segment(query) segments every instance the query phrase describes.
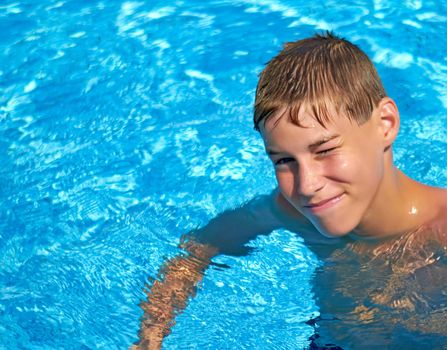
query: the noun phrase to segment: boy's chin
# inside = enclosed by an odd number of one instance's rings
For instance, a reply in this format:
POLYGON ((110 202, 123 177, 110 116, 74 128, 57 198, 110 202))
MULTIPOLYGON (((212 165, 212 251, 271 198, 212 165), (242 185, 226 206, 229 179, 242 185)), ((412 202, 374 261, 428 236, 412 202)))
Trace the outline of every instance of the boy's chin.
POLYGON ((340 238, 345 236, 349 234, 351 232, 331 232, 319 230, 320 233, 324 236, 328 238, 340 238))
POLYGON ((340 238, 345 236, 352 232, 352 230, 355 228, 350 225, 328 225, 314 224, 318 231, 324 236, 328 238, 340 238))

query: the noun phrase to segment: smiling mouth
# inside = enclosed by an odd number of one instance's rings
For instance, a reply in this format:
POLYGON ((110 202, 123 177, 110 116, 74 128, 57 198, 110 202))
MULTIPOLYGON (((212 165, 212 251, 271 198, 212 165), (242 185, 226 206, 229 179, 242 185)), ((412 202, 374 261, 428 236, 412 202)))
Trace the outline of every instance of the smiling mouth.
POLYGON ((344 193, 341 194, 333 197, 316 203, 309 204, 304 206, 304 208, 308 209, 313 212, 319 212, 330 208, 337 204, 342 198, 344 195, 344 193))

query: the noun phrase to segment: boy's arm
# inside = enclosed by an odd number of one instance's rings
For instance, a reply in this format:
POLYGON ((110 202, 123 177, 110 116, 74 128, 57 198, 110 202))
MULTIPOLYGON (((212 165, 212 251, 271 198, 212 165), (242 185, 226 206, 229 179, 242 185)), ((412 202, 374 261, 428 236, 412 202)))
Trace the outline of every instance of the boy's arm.
POLYGON ((163 338, 169 334, 175 318, 187 305, 189 298, 194 297, 197 286, 201 281, 206 270, 210 264, 213 257, 221 253, 232 255, 246 255, 250 250, 244 245, 252 239, 261 234, 267 234, 281 225, 272 211, 276 194, 272 193, 271 195, 261 196, 236 209, 225 212, 213 219, 203 228, 185 236, 179 247, 187 252, 187 254, 177 256, 165 262, 159 272, 158 277, 151 286, 146 290, 147 300, 141 303, 141 307, 144 311, 139 333, 139 341, 133 349, 160 349, 163 338))
POLYGON ((146 286, 145 292, 147 296, 147 300, 142 302, 140 305, 144 312, 141 322, 139 334, 140 340, 132 349, 160 349, 163 338, 169 334, 171 328, 175 323, 175 316, 179 313, 187 306, 187 302, 189 298, 194 297, 197 286, 202 279, 205 271, 209 265, 213 256, 217 254, 216 248, 190 240, 180 245, 180 246, 189 253, 185 255, 179 255, 165 262, 159 272, 158 277, 153 283, 151 287, 146 286))

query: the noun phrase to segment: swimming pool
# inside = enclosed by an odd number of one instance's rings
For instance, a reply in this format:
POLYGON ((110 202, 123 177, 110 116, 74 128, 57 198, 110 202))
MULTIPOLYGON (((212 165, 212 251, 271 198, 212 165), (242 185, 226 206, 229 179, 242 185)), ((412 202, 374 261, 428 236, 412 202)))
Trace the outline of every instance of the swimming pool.
MULTIPOLYGON (((257 76, 263 65, 280 49, 282 43, 312 34, 317 30, 332 29, 360 45, 374 60, 389 95, 396 99, 404 121, 395 148, 396 162, 408 175, 433 185, 446 186, 447 100, 447 68, 446 55, 447 2, 398 1, 353 1, 342 5, 334 1, 296 5, 295 1, 191 1, 187 2, 45 1, 38 3, 31 1, 7 1, 0 6, 1 45, 0 74, 0 159, 2 166, 0 180, 1 269, 0 278, 0 349, 62 349, 125 348, 135 341, 142 312, 138 304, 145 296, 142 289, 148 278, 154 278, 163 261, 178 254, 177 241, 182 234, 205 224, 218 213, 273 190, 276 182, 259 137, 252 128, 252 105, 257 76)), ((198 294, 190 303, 164 344, 167 349, 293 349, 305 347, 315 330, 305 322, 320 315, 311 285, 314 272, 322 264, 294 233, 282 229, 251 243, 256 252, 243 257, 221 256, 214 260, 229 267, 209 269, 198 294)))

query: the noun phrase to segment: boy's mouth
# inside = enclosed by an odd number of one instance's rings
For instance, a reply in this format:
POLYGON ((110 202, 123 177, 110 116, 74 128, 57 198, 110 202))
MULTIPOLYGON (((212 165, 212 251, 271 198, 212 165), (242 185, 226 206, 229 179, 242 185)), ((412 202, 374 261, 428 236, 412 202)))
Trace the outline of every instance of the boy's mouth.
POLYGON ((312 202, 305 205, 304 204, 304 208, 308 209, 314 213, 322 211, 330 208, 337 204, 343 197, 344 193, 337 195, 328 199, 323 200, 318 202, 312 202))

